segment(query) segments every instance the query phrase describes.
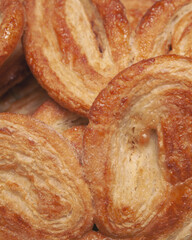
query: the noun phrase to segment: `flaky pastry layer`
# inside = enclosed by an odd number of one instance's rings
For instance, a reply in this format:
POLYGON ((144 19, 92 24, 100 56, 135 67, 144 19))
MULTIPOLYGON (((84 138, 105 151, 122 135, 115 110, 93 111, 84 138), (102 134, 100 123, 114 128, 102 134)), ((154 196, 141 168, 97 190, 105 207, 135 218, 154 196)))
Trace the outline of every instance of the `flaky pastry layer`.
POLYGON ((23 115, 9 114, 0 114, 0 212, 1 217, 0 222, 0 235, 1 239, 42 240, 48 240, 77 239, 92 228, 92 208, 90 192, 87 185, 84 180, 79 161, 71 145, 51 128, 37 120, 23 115))
POLYGON ((113 237, 148 240, 188 239, 192 238, 192 147, 192 59, 171 55, 149 59, 133 65, 115 77, 96 99, 90 111, 89 124, 85 131, 84 138, 84 155, 83 164, 93 197, 95 211, 95 222, 100 231, 106 235, 113 237))

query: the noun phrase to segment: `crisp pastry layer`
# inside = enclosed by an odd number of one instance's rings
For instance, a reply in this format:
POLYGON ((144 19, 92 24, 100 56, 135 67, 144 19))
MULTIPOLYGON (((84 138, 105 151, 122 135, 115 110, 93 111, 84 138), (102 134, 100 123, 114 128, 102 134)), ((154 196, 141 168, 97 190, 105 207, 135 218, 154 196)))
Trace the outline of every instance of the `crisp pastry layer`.
POLYGON ((95 211, 95 222, 100 231, 104 234, 113 237, 135 238, 145 240, 171 240, 192 239, 192 233, 192 140, 192 59, 171 55, 149 59, 133 65, 115 77, 96 99, 90 111, 89 124, 85 131, 84 138, 84 156, 83 163, 87 179, 91 189, 95 211))
POLYGON ((146 12, 157 0, 120 0, 125 7, 127 15, 126 15, 128 20, 130 24, 132 29, 134 30, 141 19, 146 12))
POLYGON ((24 23, 24 10, 22 4, 19 0, 1 0, 0 3, 0 67, 4 62, 8 57, 9 57, 16 47, 21 37, 23 31, 24 23))
POLYGON ((5 93, 11 88, 15 85, 19 83, 25 79, 30 75, 30 71, 29 70, 26 62, 25 59, 21 43, 20 41, 17 45, 16 49, 14 51, 4 63, 0 68, 0 96, 1 96, 5 93))
POLYGON ((51 128, 37 120, 23 115, 9 114, 0 114, 0 211, 1 218, 0 223, 0 236, 3 240, 6 238, 10 240, 14 239, 31 240, 48 240, 77 239, 92 228, 92 209, 90 192, 87 185, 83 179, 80 164, 72 146, 51 128))
POLYGON ((85 127, 88 123, 88 119, 84 118, 61 107, 55 102, 52 100, 48 100, 38 108, 33 115, 33 117, 40 120, 50 126, 54 128, 57 132, 61 134, 70 141, 73 146, 74 146, 80 161, 81 163, 81 159, 83 150, 83 136, 85 128, 85 127))
POLYGON ((136 31, 136 35, 133 41, 133 51, 135 55, 135 62, 152 57, 164 54, 170 53, 192 57, 192 0, 163 0, 157 2, 146 14, 142 19, 136 31))
POLYGON ((99 93, 113 77, 127 66, 131 59, 129 42, 130 30, 124 7, 119 0, 102 1, 98 0, 71 0, 57 1, 51 0, 48 2, 44 0, 25 0, 27 20, 27 25, 24 39, 24 43, 26 58, 31 70, 41 84, 48 92, 53 99, 70 110, 86 115, 93 101, 99 93))

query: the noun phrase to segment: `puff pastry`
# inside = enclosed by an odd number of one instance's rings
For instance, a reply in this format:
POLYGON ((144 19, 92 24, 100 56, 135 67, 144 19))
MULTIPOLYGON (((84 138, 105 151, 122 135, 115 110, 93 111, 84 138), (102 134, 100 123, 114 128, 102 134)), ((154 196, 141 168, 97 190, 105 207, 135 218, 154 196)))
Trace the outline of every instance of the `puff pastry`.
POLYGON ((49 0, 49 2, 42 0, 25 0, 27 20, 27 25, 24 40, 24 46, 27 61, 33 73, 41 84, 48 92, 53 99, 66 108, 70 110, 75 111, 86 116, 93 101, 98 94, 116 74, 122 70, 127 66, 131 59, 129 42, 130 28, 126 16, 124 7, 119 0, 107 0, 103 1, 97 0, 69 0, 59 1, 49 0))
POLYGON ((48 100, 37 109, 33 115, 33 117, 42 121, 48 125, 54 128, 57 132, 61 134, 70 141, 73 146, 74 146, 78 156, 80 163, 81 159, 83 150, 83 136, 85 128, 85 125, 89 124, 88 123, 88 119, 82 117, 74 113, 70 112, 65 109, 61 107, 55 102, 52 100, 48 100))
POLYGON ((145 59, 152 57, 169 53, 187 56, 192 57, 192 24, 191 26, 192 18, 192 0, 162 0, 153 5, 153 6, 142 19, 136 31, 136 34, 134 39, 133 50, 135 57, 134 61, 137 62, 140 60, 145 59))
POLYGON ((43 103, 47 100, 49 99, 49 97, 44 89, 42 89, 35 79, 30 75, 31 76, 27 76, 27 77, 23 82, 12 88, 0 99, 0 112, 6 112, 23 114, 27 114, 32 115, 38 108, 43 103))
POLYGON ((14 50, 16 47, 21 37, 23 31, 24 23, 24 11, 23 6, 19 0, 1 0, 0 3, 0 66, 1 66, 14 50))
POLYGON ((84 135, 84 154, 83 163, 87 180, 90 185, 95 209, 95 223, 102 233, 112 237, 128 237, 132 239, 136 238, 144 240, 192 239, 192 59, 171 55, 144 60, 130 67, 115 77, 96 99, 90 111, 89 122, 84 135))
POLYGON ((21 43, 20 41, 19 43, 14 51, 11 55, 4 63, 0 68, 0 96, 1 96, 5 93, 11 88, 15 85, 19 83, 25 79, 30 75, 30 71, 29 70, 26 62, 25 59, 21 43))
POLYGON ((79 240, 113 240, 111 238, 104 236, 97 232, 91 231, 87 233, 79 240))
POLYGON ((39 121, 28 116, 4 113, 0 115, 0 190, 0 236, 2 240, 6 238, 10 240, 14 239, 31 240, 48 240, 77 239, 92 228, 92 208, 90 191, 82 176, 82 172, 77 158, 70 144, 53 130, 39 121))

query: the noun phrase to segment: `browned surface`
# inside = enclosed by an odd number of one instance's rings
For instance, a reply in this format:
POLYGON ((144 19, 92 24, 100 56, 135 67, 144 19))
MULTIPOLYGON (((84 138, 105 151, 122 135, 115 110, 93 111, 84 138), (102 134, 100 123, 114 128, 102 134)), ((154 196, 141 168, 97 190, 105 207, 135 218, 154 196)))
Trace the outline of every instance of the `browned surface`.
POLYGON ((192 0, 163 0, 156 3, 147 13, 142 20, 138 27, 136 31, 136 35, 134 41, 135 61, 137 61, 160 55, 166 54, 171 52, 180 55, 188 56, 192 57, 191 38, 192 31, 191 30, 192 8, 192 0))
POLYGON ((135 29, 137 25, 140 21, 143 16, 146 12, 156 1, 157 0, 121 0, 121 1, 125 7, 127 15, 127 18, 133 30, 135 29))
POLYGON ((88 119, 84 118, 61 107, 55 102, 52 100, 48 100, 37 109, 33 115, 36 119, 38 119, 50 126, 54 128, 57 132, 61 134, 70 141, 75 148, 76 151, 78 155, 79 160, 81 161, 82 154, 83 148, 83 136, 85 127, 88 123, 88 119))
POLYGON ((92 225, 92 213, 91 198, 89 190, 83 179, 82 171, 78 160, 72 146, 51 128, 37 120, 28 116, 11 114, 4 114, 0 113, 0 159, 0 177, 1 181, 0 186, 1 190, 0 195, 0 236, 2 240, 6 238, 10 240, 14 239, 31 240, 49 240, 76 239, 91 229, 92 225))
POLYGON ((44 0, 31 0, 26 2, 27 25, 24 42, 26 57, 29 65, 32 71, 40 83, 57 102, 70 110, 86 115, 93 101, 101 89, 105 87, 112 77, 127 66, 130 61, 130 48, 128 40, 130 33, 129 25, 125 15, 124 8, 119 0, 101 1, 71 1, 67 0, 63 1, 55 1, 51 0, 48 2, 44 0))
POLYGON ((130 67, 120 74, 99 94, 90 111, 90 122, 85 132, 84 139, 85 146, 83 164, 86 171, 86 176, 92 192, 94 201, 96 225, 102 233, 112 237, 127 237, 145 240, 191 239, 192 199, 191 183, 192 171, 192 137, 192 60, 176 56, 163 56, 143 61, 130 67))
POLYGON ((23 31, 24 23, 24 10, 22 5, 20 1, 18 0, 1 0, 0 3, 0 16, 1 20, 0 25, 0 67, 6 59, 12 53, 20 39, 23 31))
POLYGON ((30 72, 26 63, 21 43, 18 43, 17 47, 16 48, 12 54, 4 63, 0 68, 0 97, 12 87, 25 79, 30 75, 30 72))

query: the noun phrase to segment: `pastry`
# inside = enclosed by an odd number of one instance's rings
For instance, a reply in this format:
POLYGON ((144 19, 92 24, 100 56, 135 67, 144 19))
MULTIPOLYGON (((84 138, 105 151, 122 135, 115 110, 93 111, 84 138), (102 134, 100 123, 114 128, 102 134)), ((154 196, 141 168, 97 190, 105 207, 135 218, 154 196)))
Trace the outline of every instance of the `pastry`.
POLYGON ((25 60, 23 51, 22 47, 21 42, 19 42, 16 48, 9 58, 6 60, 0 68, 0 96, 1 96, 5 93, 11 88, 15 85, 19 83, 25 79, 30 75, 30 72, 28 68, 27 64, 25 60))
POLYGON ((42 89, 35 79, 30 75, 31 76, 27 76, 25 80, 21 83, 15 86, 8 91, 0 100, 0 112, 6 112, 23 114, 27 114, 31 115, 37 110, 39 106, 47 100, 49 99, 49 97, 44 89, 42 89))
POLYGON ((33 117, 40 120, 44 122, 48 125, 53 127, 56 131, 62 134, 68 129, 69 129, 74 126, 88 125, 88 119, 84 118, 61 107, 55 102, 54 101, 50 99, 45 102, 34 112, 33 117))
POLYGON ((91 231, 87 233, 79 240, 113 240, 111 238, 104 236, 101 234, 97 232, 91 231))
POLYGON ((87 185, 83 179, 83 176, 79 162, 72 147, 62 136, 58 134, 51 128, 37 120, 29 116, 6 113, 1 113, 0 116, 0 204, 0 235, 1 239, 18 240, 67 240, 80 238, 82 235, 91 230, 92 226, 92 208, 90 192, 87 185))
POLYGON ((21 37, 23 31, 24 23, 24 10, 22 5, 20 1, 18 0, 1 0, 0 3, 0 67, 4 62, 8 57, 9 57, 16 47, 21 37))
POLYGON ((86 0, 81 1, 71 0, 56 1, 52 0, 47 1, 43 0, 26 0, 25 4, 27 20, 27 24, 24 39, 24 46, 26 58, 29 66, 31 70, 42 86, 47 90, 49 95, 58 103, 69 110, 74 111, 86 116, 93 101, 98 94, 114 76, 126 67, 131 60, 129 41, 130 29, 126 16, 124 7, 119 0, 102 1, 98 0, 94 0, 90 1, 86 0))
POLYGON ((192 57, 192 41, 191 43, 192 35, 192 0, 162 0, 153 5, 153 6, 142 19, 137 29, 136 30, 136 34, 134 38, 133 51, 135 55, 134 63, 141 60, 160 55, 171 53, 192 57))
POLYGON ((192 59, 173 55, 168 55, 145 60, 133 65, 117 75, 99 95, 94 102, 90 111, 89 122, 84 135, 84 149, 83 166, 85 170, 86 178, 92 193, 95 212, 94 220, 99 230, 105 235, 118 238, 125 238, 147 240, 170 240, 192 239, 192 59))
POLYGON ((74 146, 78 156, 80 163, 81 161, 82 154, 83 148, 83 136, 85 128, 85 125, 89 124, 88 123, 88 119, 84 118, 61 107, 55 102, 52 100, 48 100, 38 108, 33 115, 33 117, 40 120, 50 126, 54 128, 57 132, 61 134, 70 141, 73 146, 74 146))
POLYGON ((127 13, 127 18, 132 29, 135 30, 135 29, 137 25, 140 21, 143 16, 146 12, 156 1, 157 0, 121 0, 121 1, 125 8, 127 13))

